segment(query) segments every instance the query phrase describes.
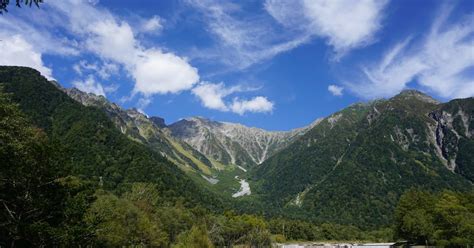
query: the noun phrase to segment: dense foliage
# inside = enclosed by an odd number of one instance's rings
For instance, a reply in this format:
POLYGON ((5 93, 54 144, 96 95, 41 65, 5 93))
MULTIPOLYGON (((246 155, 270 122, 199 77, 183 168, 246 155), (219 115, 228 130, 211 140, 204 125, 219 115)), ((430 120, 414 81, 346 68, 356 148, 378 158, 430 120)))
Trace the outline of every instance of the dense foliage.
POLYGON ((67 176, 65 171, 54 157, 57 150, 42 130, 35 127, 29 121, 20 111, 17 105, 13 104, 7 94, 0 92, 0 198, 1 205, 0 218, 0 246, 17 246, 22 247, 34 244, 38 246, 65 241, 73 244, 75 239, 87 240, 87 236, 83 236, 82 213, 84 209, 93 199, 92 194, 92 185, 86 182, 82 182, 76 178, 67 176))
MULTIPOLYGON (((16 5, 17 7, 21 7, 23 3, 27 6, 30 6, 30 8, 33 4, 39 7, 39 4, 43 3, 43 0, 16 0, 16 5)), ((7 8, 10 3, 10 0, 0 0, 0 14, 2 14, 4 12, 8 12, 7 8)))
POLYGON ((450 191, 444 191, 436 194, 418 190, 409 190, 401 197, 395 212, 395 226, 396 234, 399 238, 407 240, 411 243, 418 244, 433 245, 445 247, 465 247, 474 244, 474 191, 463 194, 450 191))

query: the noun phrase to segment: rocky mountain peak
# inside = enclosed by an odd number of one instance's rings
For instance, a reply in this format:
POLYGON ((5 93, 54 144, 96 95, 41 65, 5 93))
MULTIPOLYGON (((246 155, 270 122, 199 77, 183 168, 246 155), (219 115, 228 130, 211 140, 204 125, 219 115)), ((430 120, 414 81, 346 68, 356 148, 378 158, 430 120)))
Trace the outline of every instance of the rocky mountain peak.
POLYGON ((107 99, 104 96, 91 93, 84 92, 78 89, 73 87, 68 89, 62 88, 62 90, 72 98, 86 106, 89 106, 104 105, 109 103, 107 99))
POLYGON ((402 91, 397 95, 394 98, 406 100, 409 99, 414 99, 412 98, 419 100, 429 103, 435 104, 439 104, 441 103, 430 96, 420 91, 412 89, 407 89, 402 91))
POLYGON ((168 126, 165 124, 165 120, 163 118, 155 116, 153 116, 149 118, 154 124, 160 128, 164 128, 168 126))
POLYGON ((202 117, 190 117, 181 120, 168 126, 173 136, 186 142, 194 148, 207 156, 224 164, 234 164, 247 167, 262 163, 265 160, 279 150, 285 147, 294 140, 309 129, 309 127, 297 129, 289 131, 269 131, 254 127, 249 127, 237 123, 213 121, 202 117))

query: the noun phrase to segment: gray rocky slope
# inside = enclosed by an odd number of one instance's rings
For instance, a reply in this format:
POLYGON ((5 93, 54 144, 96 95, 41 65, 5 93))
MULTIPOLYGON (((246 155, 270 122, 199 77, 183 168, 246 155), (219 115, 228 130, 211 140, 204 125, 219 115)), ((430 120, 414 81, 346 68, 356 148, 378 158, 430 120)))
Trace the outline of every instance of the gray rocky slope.
POLYGON ((284 148, 302 135, 313 126, 319 123, 319 119, 309 126, 289 131, 267 131, 259 128, 249 127, 240 124, 214 121, 200 117, 190 117, 167 126, 173 136, 186 142, 194 148, 204 154, 209 158, 220 162, 224 164, 233 164, 245 167, 249 167, 260 164, 278 151, 284 148))

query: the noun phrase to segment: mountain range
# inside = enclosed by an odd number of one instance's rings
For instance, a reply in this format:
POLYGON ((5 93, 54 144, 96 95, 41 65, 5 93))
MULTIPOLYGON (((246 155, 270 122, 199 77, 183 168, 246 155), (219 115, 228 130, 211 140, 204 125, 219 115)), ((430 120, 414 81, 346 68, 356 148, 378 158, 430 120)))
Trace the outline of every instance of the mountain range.
POLYGON ((474 147, 474 98, 458 99, 445 103, 440 103, 419 91, 407 90, 389 99, 360 104, 355 104, 326 118, 295 142, 266 161, 252 172, 252 181, 258 182, 255 192, 263 197, 267 203, 280 208, 305 212, 322 221, 332 221, 337 220, 341 223, 358 223, 369 226, 390 222, 393 209, 401 193, 413 187, 437 191, 442 189, 469 190, 473 189, 474 147))
POLYGON ((310 219, 319 222, 329 222, 367 227, 385 226, 392 221, 392 212, 401 194, 408 189, 415 187, 435 191, 446 189, 464 191, 473 189, 474 171, 474 98, 456 99, 443 104, 418 91, 406 90, 391 98, 355 104, 327 117, 316 120, 308 126, 288 131, 274 132, 233 123, 215 121, 200 117, 185 118, 169 125, 160 117, 150 117, 134 109, 124 109, 104 97, 74 89, 64 89, 55 82, 48 81, 32 69, 17 67, 0 67, 0 81, 26 114, 40 127, 67 146, 74 161, 68 162, 79 174, 104 180, 112 187, 117 187, 133 177, 149 176, 154 167, 141 167, 140 161, 133 162, 135 167, 129 168, 114 158, 124 156, 113 149, 123 151, 123 146, 139 145, 143 154, 149 154, 150 161, 159 160, 162 173, 156 174, 165 190, 197 200, 218 201, 224 197, 232 202, 234 208, 243 211, 310 219), (91 143, 101 147, 103 153, 87 154, 87 147, 74 147, 91 143), (233 201, 231 196, 243 188, 242 180, 251 190, 251 194, 240 194, 233 201), (98 132, 106 127, 107 133, 82 133, 83 125, 89 125, 98 132), (97 162, 96 156, 106 158, 117 166, 97 162), (107 148, 110 136, 122 140, 107 148), (93 135, 93 140, 84 139, 83 135, 93 135))

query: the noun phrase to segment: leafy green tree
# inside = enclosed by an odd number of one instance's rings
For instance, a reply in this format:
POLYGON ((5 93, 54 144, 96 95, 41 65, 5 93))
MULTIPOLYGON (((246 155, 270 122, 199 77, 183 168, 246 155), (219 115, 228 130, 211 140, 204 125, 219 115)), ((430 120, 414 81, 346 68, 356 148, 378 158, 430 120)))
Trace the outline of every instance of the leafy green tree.
POLYGON ((162 231, 157 223, 153 221, 142 211, 131 202, 125 199, 121 199, 112 194, 104 192, 98 192, 97 199, 92 205, 84 220, 95 227, 95 234, 105 245, 113 247, 122 246, 135 246, 139 245, 157 247, 167 244, 167 239, 166 234, 162 231))
POLYGON ((132 183, 130 191, 125 192, 122 197, 123 198, 132 202, 136 206, 140 209, 148 214, 154 214, 158 206, 160 200, 160 196, 155 184, 149 183, 132 183))
POLYGON ((173 245, 173 248, 209 248, 214 247, 214 246, 210 239, 207 231, 204 225, 194 225, 191 229, 191 230, 184 232, 183 233, 179 235, 177 244, 173 245))
POLYGON ((0 238, 11 247, 29 245, 39 246, 55 243, 48 233, 53 231, 55 220, 61 215, 61 188, 57 181, 60 169, 50 159, 51 150, 46 134, 39 129, 32 126, 16 105, 12 103, 9 95, 0 88, 0 238))
POLYGON ((222 215, 216 216, 210 224, 210 238, 216 246, 222 246, 231 247, 237 244, 243 244, 255 247, 262 247, 269 246, 271 242, 271 235, 263 218, 257 216, 244 214, 245 215, 237 215, 232 212, 226 212, 222 215))
POLYGON ((97 243, 94 234, 94 226, 90 225, 84 221, 84 216, 91 205, 95 201, 95 197, 94 193, 97 187, 94 183, 72 176, 66 176, 57 180, 57 183, 62 186, 62 196, 63 202, 61 212, 62 218, 56 220, 59 226, 55 234, 56 237, 60 246, 78 247, 79 246, 93 246, 97 243))
POLYGON ((472 191, 467 193, 457 193, 450 191, 445 191, 435 194, 417 190, 411 190, 402 195, 395 212, 395 230, 398 238, 402 238, 407 240, 412 243, 421 244, 431 244, 443 247, 463 247, 474 243, 474 194, 472 191))
POLYGON ((463 197, 463 194, 456 193, 449 191, 444 191, 439 196, 434 208, 437 227, 435 234, 436 244, 442 246, 461 247, 467 244, 474 244, 474 203, 472 195, 470 196, 463 197))
POLYGON ((433 243, 433 236, 435 229, 433 207, 435 200, 431 194, 427 192, 414 189, 411 189, 401 196, 397 207, 394 214, 397 237, 402 238, 415 243, 422 244, 429 244, 433 243))
POLYGON ((177 239, 179 234, 188 230, 193 226, 195 220, 193 216, 190 211, 185 208, 181 202, 177 202, 174 206, 167 206, 158 208, 156 212, 155 219, 160 223, 161 227, 166 234, 170 243, 174 243, 177 239))
MULTIPOLYGON (((16 0, 16 5, 17 7, 21 7, 21 3, 22 5, 23 3, 27 6, 30 6, 30 8, 33 4, 39 7, 39 4, 43 3, 43 0, 16 0)), ((2 14, 4 12, 8 12, 7 7, 10 3, 10 0, 0 0, 0 14, 2 14)))

